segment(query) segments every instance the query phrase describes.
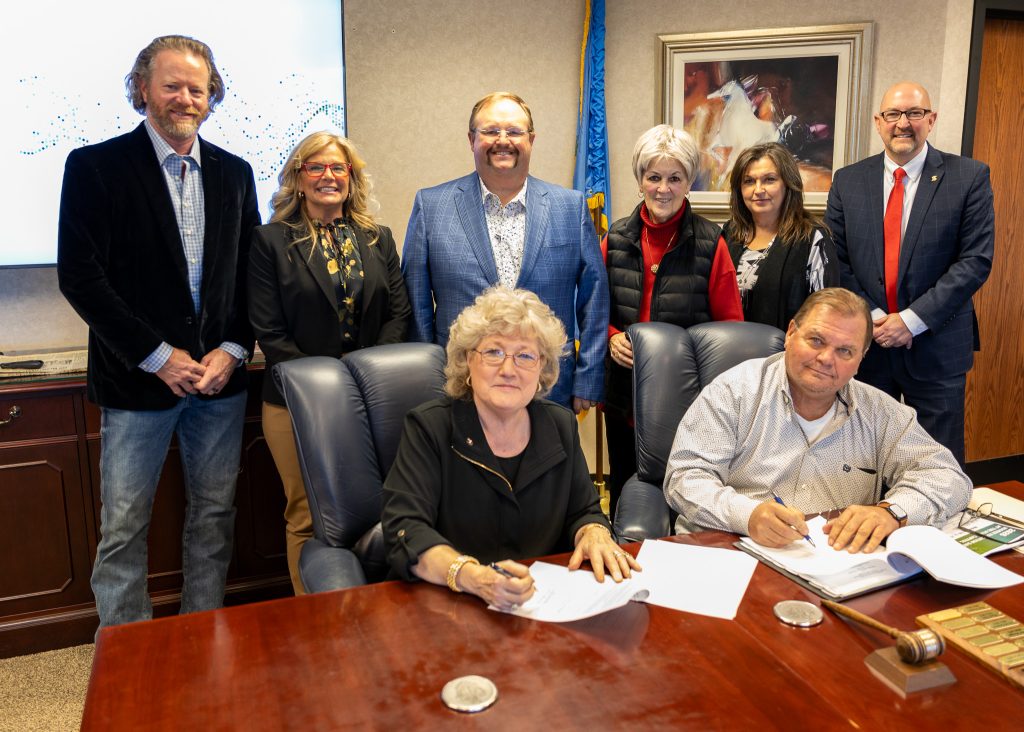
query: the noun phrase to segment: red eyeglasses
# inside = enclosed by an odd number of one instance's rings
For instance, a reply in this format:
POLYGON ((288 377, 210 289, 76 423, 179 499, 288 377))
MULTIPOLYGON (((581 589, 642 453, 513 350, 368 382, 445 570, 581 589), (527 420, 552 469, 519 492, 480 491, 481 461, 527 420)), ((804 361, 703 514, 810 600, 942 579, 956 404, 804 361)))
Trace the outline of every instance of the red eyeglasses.
POLYGON ((325 165, 321 163, 303 163, 300 167, 312 178, 319 178, 323 177, 328 169, 330 169, 335 178, 349 178, 353 166, 349 163, 337 163, 329 165, 325 165))

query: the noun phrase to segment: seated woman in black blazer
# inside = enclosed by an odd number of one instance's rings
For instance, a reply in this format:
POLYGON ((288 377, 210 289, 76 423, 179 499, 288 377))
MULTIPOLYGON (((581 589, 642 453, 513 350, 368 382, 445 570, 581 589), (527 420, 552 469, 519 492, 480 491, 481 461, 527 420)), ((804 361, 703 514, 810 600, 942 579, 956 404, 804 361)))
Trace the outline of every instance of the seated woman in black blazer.
POLYGON ((263 430, 286 492, 286 536, 289 571, 296 595, 304 592, 297 570, 301 546, 311 535, 311 518, 297 459, 290 418, 269 371, 274 364, 307 356, 340 356, 360 348, 404 341, 411 311, 391 230, 377 223, 369 211, 371 184, 364 164, 350 140, 327 132, 316 132, 303 139, 290 154, 279 177, 280 188, 273 196, 271 223, 257 228, 249 257, 249 314, 256 336, 267 361, 267 374, 263 381, 263 430))
POLYGON ((599 582, 607 573, 618 582, 640 566, 614 543, 582 452, 575 415, 567 408, 544 399, 556 382, 567 337, 560 321, 533 292, 499 286, 487 290, 460 314, 451 328, 447 351, 445 398, 427 402, 409 412, 395 460, 384 485, 382 527, 392 573, 407 579, 417 578, 473 594, 504 610, 527 601, 535 590, 529 568, 513 560, 575 549, 568 566, 575 570, 587 558, 599 582))
POLYGON ((722 236, 728 247, 736 272, 745 320, 773 325, 785 331, 790 321, 809 294, 823 288, 839 285, 839 273, 835 245, 827 229, 804 208, 802 178, 793 154, 779 143, 767 143, 749 147, 738 157, 731 174, 731 217, 723 228, 722 236))

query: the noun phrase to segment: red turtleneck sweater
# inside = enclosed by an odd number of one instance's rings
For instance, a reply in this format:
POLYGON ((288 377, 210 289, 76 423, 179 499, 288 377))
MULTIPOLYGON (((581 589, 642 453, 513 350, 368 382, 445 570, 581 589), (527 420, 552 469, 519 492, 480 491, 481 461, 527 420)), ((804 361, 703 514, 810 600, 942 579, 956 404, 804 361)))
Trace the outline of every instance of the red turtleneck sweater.
MULTIPOLYGON (((651 270, 651 265, 660 263, 670 246, 676 244, 673 239, 678 231, 678 225, 689 204, 687 200, 677 213, 664 223, 657 223, 649 216, 646 204, 641 205, 640 215, 644 225, 641 235, 643 270, 643 287, 638 322, 650 321, 651 301, 656 275, 651 270)), ((719 238, 709 278, 709 308, 712 319, 716 321, 730 320, 743 321, 743 316, 735 269, 726 244, 723 239, 719 238)), ((603 258, 607 259, 607 235, 601 242, 603 258)), ((609 324, 608 338, 622 331, 609 324)))

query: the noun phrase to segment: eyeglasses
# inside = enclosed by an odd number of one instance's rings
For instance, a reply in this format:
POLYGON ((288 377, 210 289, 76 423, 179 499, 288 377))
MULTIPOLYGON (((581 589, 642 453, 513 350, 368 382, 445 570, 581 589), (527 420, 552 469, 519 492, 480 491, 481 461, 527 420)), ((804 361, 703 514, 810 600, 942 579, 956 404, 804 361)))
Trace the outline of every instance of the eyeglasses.
POLYGON ((471 130, 486 140, 494 141, 499 139, 503 133, 510 141, 518 141, 528 134, 528 132, 518 128, 510 128, 506 129, 494 128, 477 129, 475 128, 471 130))
POLYGON ((330 169, 335 178, 348 178, 351 172, 352 166, 350 163, 336 163, 328 166, 320 163, 303 163, 300 167, 312 178, 318 178, 323 177, 328 169, 330 169))
POLYGON ((886 123, 894 123, 898 121, 900 117, 905 115, 908 121, 920 121, 933 110, 929 109, 914 108, 907 110, 889 109, 878 113, 879 115, 886 123))
POLYGON ((541 358, 539 355, 527 352, 522 352, 515 354, 508 354, 502 349, 493 348, 483 350, 473 349, 480 357, 483 363, 490 366, 499 366, 503 365, 507 358, 511 358, 515 366, 523 370, 531 371, 536 369, 539 366, 541 358))
POLYGON ((990 501, 973 508, 966 508, 962 513, 958 522, 958 527, 970 533, 1001 543, 1007 544, 1019 541, 1024 530, 1024 524, 994 512, 994 506, 990 501))

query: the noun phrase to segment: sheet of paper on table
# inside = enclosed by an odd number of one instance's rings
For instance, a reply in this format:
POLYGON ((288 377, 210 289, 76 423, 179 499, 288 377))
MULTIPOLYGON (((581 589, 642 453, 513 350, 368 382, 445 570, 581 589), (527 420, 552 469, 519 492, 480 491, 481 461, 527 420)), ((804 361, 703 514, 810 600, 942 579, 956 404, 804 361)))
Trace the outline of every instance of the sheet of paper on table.
MULTIPOLYGON (((585 570, 569 571, 566 567, 538 561, 529 566, 535 582, 536 592, 529 601, 510 612, 519 616, 549 622, 568 622, 584 619, 622 606, 632 600, 643 600, 648 593, 641 573, 635 573, 633 577, 616 584, 608 575, 603 583, 597 583, 592 572, 585 570)), ((493 606, 488 607, 493 610, 498 610, 493 606)))
POLYGON ((658 540, 645 540, 636 558, 643 567, 642 575, 651 595, 644 602, 672 609, 725 619, 734 619, 757 564, 757 560, 747 554, 729 549, 697 546, 658 540))
POLYGON ((530 568, 538 590, 532 599, 511 613, 522 617, 551 622, 569 622, 582 619, 617 608, 632 600, 723 619, 733 619, 757 564, 753 557, 733 550, 687 545, 664 541, 644 541, 637 558, 644 570, 617 584, 607 575, 604 583, 596 582, 592 573, 584 570, 570 571, 564 567, 536 561, 530 568))

